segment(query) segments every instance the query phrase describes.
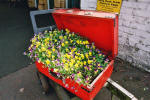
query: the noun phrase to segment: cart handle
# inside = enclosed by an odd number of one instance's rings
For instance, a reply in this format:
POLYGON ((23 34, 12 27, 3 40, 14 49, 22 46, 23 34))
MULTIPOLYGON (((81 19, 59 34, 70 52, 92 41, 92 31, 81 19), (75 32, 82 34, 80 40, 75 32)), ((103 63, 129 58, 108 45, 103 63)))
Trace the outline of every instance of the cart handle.
POLYGON ((35 18, 36 15, 40 15, 44 14, 53 13, 54 11, 54 9, 50 9, 46 10, 42 10, 30 11, 30 16, 33 28, 34 34, 39 34, 37 33, 42 32, 46 30, 52 30, 56 28, 56 25, 47 26, 47 27, 38 28, 37 25, 35 18))

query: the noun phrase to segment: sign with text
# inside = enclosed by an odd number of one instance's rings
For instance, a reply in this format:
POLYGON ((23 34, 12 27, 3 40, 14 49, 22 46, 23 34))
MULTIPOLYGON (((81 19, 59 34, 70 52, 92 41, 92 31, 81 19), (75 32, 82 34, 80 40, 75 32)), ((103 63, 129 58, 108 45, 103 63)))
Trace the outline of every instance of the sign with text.
POLYGON ((122 5, 122 0, 97 0, 97 10, 100 11, 112 13, 120 13, 121 3, 122 5))

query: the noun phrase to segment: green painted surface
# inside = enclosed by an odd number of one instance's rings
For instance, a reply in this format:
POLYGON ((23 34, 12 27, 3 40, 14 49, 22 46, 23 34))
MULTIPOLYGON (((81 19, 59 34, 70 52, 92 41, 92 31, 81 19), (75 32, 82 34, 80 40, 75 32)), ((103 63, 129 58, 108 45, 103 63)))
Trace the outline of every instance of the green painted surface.
POLYGON ((15 72, 15 71, 20 69, 28 65, 29 63, 29 59, 25 56, 23 54, 24 50, 28 47, 30 38, 31 38, 33 34, 32 30, 32 26, 30 21, 29 12, 25 9, 18 7, 9 7, 8 4, 0 3, 0 77, 1 77, 10 73, 15 72))

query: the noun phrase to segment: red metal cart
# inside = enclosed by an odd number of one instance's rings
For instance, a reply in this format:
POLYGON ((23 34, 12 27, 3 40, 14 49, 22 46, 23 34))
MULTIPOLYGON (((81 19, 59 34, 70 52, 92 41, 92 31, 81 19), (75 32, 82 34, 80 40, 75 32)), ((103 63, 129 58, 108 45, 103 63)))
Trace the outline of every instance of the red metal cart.
POLYGON ((114 59, 116 56, 118 52, 118 15, 116 14, 107 13, 103 12, 82 10, 74 9, 61 9, 57 10, 54 10, 52 14, 52 15, 59 30, 67 28, 68 29, 72 32, 79 33, 79 35, 84 36, 82 37, 87 37, 90 41, 95 43, 96 47, 103 51, 109 58, 111 60, 109 64, 102 73, 99 74, 92 83, 88 86, 79 85, 79 84, 74 81, 70 79, 61 80, 52 75, 48 70, 48 68, 44 68, 43 65, 43 64, 36 62, 36 65, 39 72, 40 72, 63 87, 83 100, 92 100, 100 90, 103 86, 109 77, 110 77, 113 70, 114 59))

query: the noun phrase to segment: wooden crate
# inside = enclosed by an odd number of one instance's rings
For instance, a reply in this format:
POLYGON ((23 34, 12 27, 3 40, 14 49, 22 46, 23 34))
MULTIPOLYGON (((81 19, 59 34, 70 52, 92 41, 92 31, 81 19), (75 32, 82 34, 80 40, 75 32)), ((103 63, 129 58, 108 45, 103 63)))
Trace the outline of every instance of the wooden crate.
POLYGON ((65 5, 66 1, 64 0, 54 0, 54 7, 57 8, 65 8, 65 5))
POLYGON ((39 0, 39 4, 47 4, 47 0, 39 0))
POLYGON ((46 5, 48 4, 44 5, 44 9, 48 9, 48 5, 46 5))
POLYGON ((54 0, 54 7, 56 8, 60 8, 60 0, 54 0))
POLYGON ((48 5, 46 4, 39 4, 38 7, 39 10, 43 10, 48 9, 48 5))
POLYGON ((30 8, 34 8, 35 6, 35 0, 28 0, 28 7, 30 8))
POLYGON ((60 8, 65 8, 66 7, 66 3, 65 5, 66 1, 64 0, 60 0, 60 8))

